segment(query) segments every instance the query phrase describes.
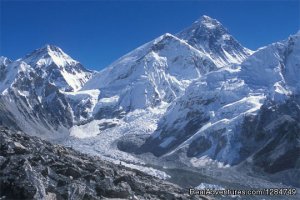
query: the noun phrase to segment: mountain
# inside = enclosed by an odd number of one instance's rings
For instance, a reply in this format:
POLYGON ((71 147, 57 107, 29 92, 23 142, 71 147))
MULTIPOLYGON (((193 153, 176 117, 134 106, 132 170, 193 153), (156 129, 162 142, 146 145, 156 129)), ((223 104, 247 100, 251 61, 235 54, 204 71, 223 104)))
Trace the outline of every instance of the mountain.
POLYGON ((215 70, 218 68, 214 62, 205 55, 182 40, 170 34, 166 34, 134 50, 121 58, 95 76, 85 84, 81 91, 100 89, 100 100, 96 106, 97 110, 94 110, 95 116, 99 118, 103 116, 107 117, 107 113, 112 113, 128 112, 137 109, 144 109, 148 107, 154 107, 163 102, 170 102, 182 94, 191 81, 200 77, 207 72, 215 70))
POLYGON ((236 63, 240 63, 253 53, 252 51, 244 47, 235 39, 230 35, 228 31, 220 22, 215 19, 213 19, 208 16, 204 15, 192 24, 191 26, 176 34, 177 37, 182 39, 195 48, 209 56, 213 60, 220 66, 225 66, 229 64, 236 63))
MULTIPOLYGON (((41 79, 22 92, 23 97, 30 90, 35 90, 39 87, 38 93, 45 88, 53 87, 57 92, 59 97, 55 100, 59 106, 53 106, 59 110, 52 114, 51 120, 44 120, 45 116, 37 118, 42 118, 42 124, 46 124, 50 122, 50 126, 54 125, 54 129, 58 130, 56 123, 61 124, 63 128, 70 128, 74 124, 83 124, 95 119, 99 119, 116 117, 120 117, 129 112, 138 109, 145 109, 151 107, 156 107, 165 103, 169 104, 170 102, 184 94, 185 90, 193 80, 198 78, 211 71, 216 70, 224 66, 215 57, 211 57, 211 52, 190 43, 171 34, 165 34, 132 51, 92 77, 92 72, 88 71, 79 63, 66 54, 59 48, 52 45, 47 45, 39 49, 12 63, 12 68, 1 83, 3 92, 12 85, 14 81, 24 79, 22 76, 27 73, 26 78, 35 74, 41 79), (63 117, 61 113, 66 113, 67 117, 63 117), (56 113, 60 113, 58 119, 56 113)), ((236 47, 231 48, 236 52, 240 48, 245 58, 250 51, 243 47, 226 32, 222 25, 216 21, 204 16, 206 21, 196 22, 191 26, 195 28, 197 24, 201 30, 207 27, 204 25, 208 19, 221 25, 215 28, 215 31, 224 33, 236 47)), ((10 109, 10 114, 18 117, 32 111, 28 110, 21 114, 10 109)), ((209 38, 203 38, 203 40, 210 40, 210 44, 216 44, 220 42, 209 38)), ((186 30, 177 36, 187 36, 189 30, 186 30)), ((226 63, 235 63, 240 60, 227 60, 226 63)), ((40 99, 35 99, 36 103, 41 101, 41 94, 36 94, 40 99)), ((3 102, 3 111, 12 106, 5 106, 3 102)), ((29 78, 27 85, 36 78, 29 78)), ((190 30, 190 36, 195 31, 190 30)), ((226 43, 228 48, 232 44, 228 43, 226 43)), ((33 125, 20 125, 30 127, 33 125)), ((197 39, 199 35, 193 35, 197 39)), ((23 84, 19 82, 19 87, 23 84)), ((45 106, 39 109, 43 110, 45 106)), ((35 132, 31 130, 28 132, 35 132)), ((65 130, 62 132, 69 132, 65 130)))
POLYGON ((298 33, 281 42, 274 43, 257 51, 238 66, 224 68, 211 72, 192 83, 187 89, 184 95, 171 104, 168 110, 158 123, 158 127, 154 133, 139 150, 145 152, 149 151, 158 156, 163 156, 167 157, 184 152, 186 157, 199 157, 206 156, 227 164, 236 165, 248 159, 253 160, 251 163, 263 168, 266 172, 274 173, 290 169, 299 170, 299 147, 300 128, 299 101, 299 79, 295 78, 300 74, 299 58, 300 38, 298 33))
POLYGON ((242 77, 247 77, 245 80, 247 84, 256 87, 264 88, 268 88, 270 95, 269 93, 271 99, 280 100, 282 96, 282 98, 288 97, 294 94, 299 94, 299 90, 300 86, 298 76, 300 72, 299 64, 300 62, 299 54, 300 52, 300 33, 298 32, 297 34, 290 36, 287 40, 280 42, 275 43, 259 49, 259 51, 254 54, 255 56, 251 57, 245 62, 243 63, 242 72, 242 77))
MULTIPOLYGON (((135 49, 117 60, 100 72, 91 72, 63 52, 60 48, 50 45, 38 49, 24 57, 14 61, 1 57, 0 62, 0 124, 18 130, 72 147, 77 150, 94 155, 100 155, 110 160, 121 160, 131 167, 146 170, 144 164, 156 165, 165 169, 166 165, 187 170, 191 168, 198 170, 203 166, 210 169, 229 168, 238 174, 234 177, 239 181, 240 173, 248 173, 251 169, 255 176, 269 177, 271 181, 285 182, 284 184, 298 186, 292 179, 281 180, 284 175, 291 174, 296 176, 299 171, 299 128, 300 56, 300 31, 286 40, 263 47, 254 52, 242 46, 218 21, 207 16, 203 16, 189 27, 174 35, 167 33, 135 49)), ((151 170, 155 174, 159 172, 151 170)))
POLYGON ((47 79, 51 83, 61 90, 66 91, 76 91, 80 89, 87 81, 92 76, 92 72, 83 67, 78 61, 76 61, 62 51, 60 48, 53 45, 48 45, 36 50, 22 58, 18 61, 22 61, 33 67, 36 71, 41 77, 47 79))
POLYGON ((226 30, 219 22, 204 15, 200 20, 196 21, 191 27, 186 29, 175 36, 168 33, 159 37, 148 43, 127 54, 99 73, 89 80, 82 90, 101 90, 99 98, 105 99, 105 103, 101 102, 94 106, 93 114, 99 119, 103 117, 107 117, 108 113, 115 115, 137 109, 143 109, 157 105, 163 102, 169 103, 179 96, 181 96, 191 81, 200 77, 209 72, 222 67, 226 64, 235 64, 240 62, 253 52, 241 46, 226 30), (203 34, 210 37, 202 37, 203 34))
POLYGON ((84 68, 79 62, 74 60, 66 54, 59 48, 55 46, 51 45, 47 45, 43 47, 32 52, 24 57, 17 60, 13 62, 6 58, 1 56, 0 61, 1 69, 5 67, 7 68, 7 72, 1 73, 3 76, 0 84, 6 84, 6 87, 2 86, 1 93, 14 82, 18 77, 17 77, 20 71, 24 71, 32 70, 43 79, 47 79, 46 81, 52 84, 62 91, 75 91, 80 89, 87 81, 92 75, 92 72, 84 68), (25 69, 28 64, 30 69, 25 69), (12 65, 9 70, 8 67, 9 64, 12 65))
POLYGON ((131 111, 135 109, 143 109, 157 105, 161 102, 170 102, 182 95, 185 90, 192 80, 196 79, 211 71, 219 69, 226 65, 235 64, 239 63, 249 56, 253 52, 239 44, 218 21, 204 15, 200 20, 198 20, 190 27, 175 35, 167 33, 140 47, 127 54, 112 64, 88 81, 82 90, 92 90, 99 89, 101 94, 99 98, 105 98, 109 105, 107 107, 104 102, 95 106, 96 110, 93 111, 97 118, 101 118, 101 114, 107 117, 107 113, 119 113, 131 111), (112 104, 115 108, 112 111, 112 104))
POLYGON ((85 82, 92 76, 92 72, 88 71, 78 62, 74 60, 63 52, 60 48, 49 45, 36 50, 24 57, 12 62, 6 62, 5 69, 0 84, 1 93, 0 100, 1 123, 6 125, 13 124, 13 127, 35 134, 44 133, 42 137, 49 138, 53 138, 55 134, 59 137, 66 136, 68 129, 73 125, 73 114, 70 106, 63 92, 68 91, 74 91, 80 89, 85 82))

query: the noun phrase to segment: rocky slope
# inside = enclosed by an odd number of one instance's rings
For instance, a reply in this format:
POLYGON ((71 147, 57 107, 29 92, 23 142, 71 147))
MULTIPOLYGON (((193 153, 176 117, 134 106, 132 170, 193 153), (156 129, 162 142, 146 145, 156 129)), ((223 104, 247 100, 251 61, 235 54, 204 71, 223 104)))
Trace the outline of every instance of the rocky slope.
POLYGON ((271 177, 269 178, 285 184, 290 184, 299 188, 300 184, 299 180, 300 176, 300 116, 300 96, 295 96, 288 99, 285 103, 279 104, 273 101, 267 101, 261 108, 257 116, 247 116, 244 121, 242 127, 242 133, 238 139, 242 143, 240 153, 242 157, 242 160, 247 159, 240 166, 254 166, 260 169, 271 177))
POLYGON ((100 160, 98 158, 85 155, 68 148, 57 145, 53 145, 43 140, 20 133, 16 133, 0 126, 0 199, 103 199, 107 198, 130 199, 210 199, 205 197, 195 196, 189 196, 186 190, 182 189, 177 186, 157 179, 141 172, 100 160))

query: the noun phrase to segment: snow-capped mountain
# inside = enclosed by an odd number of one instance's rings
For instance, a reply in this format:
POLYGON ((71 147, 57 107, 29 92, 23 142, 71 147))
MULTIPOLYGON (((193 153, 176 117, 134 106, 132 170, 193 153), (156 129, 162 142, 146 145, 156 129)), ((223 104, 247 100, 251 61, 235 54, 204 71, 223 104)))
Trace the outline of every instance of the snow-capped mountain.
POLYGON ((84 68, 80 63, 74 60, 57 47, 47 45, 44 47, 36 50, 24 57, 12 62, 5 62, 3 75, 1 72, 0 90, 1 94, 0 99, 1 118, 2 124, 13 124, 19 129, 35 134, 42 133, 45 138, 51 138, 55 132, 59 135, 64 135, 73 124, 73 114, 70 106, 63 92, 66 91, 72 91, 80 89, 85 82, 92 76, 92 73, 84 68))
POLYGON ((239 63, 241 62, 254 52, 244 47, 235 39, 230 35, 228 31, 220 22, 215 19, 213 19, 208 16, 204 15, 192 24, 191 26, 176 34, 177 37, 182 39, 195 48, 206 54, 208 56, 219 66, 223 66, 234 63, 239 63))
POLYGON ((285 170, 299 170, 298 162, 300 115, 299 97, 300 87, 299 77, 300 73, 300 32, 283 41, 261 48, 254 52, 242 46, 218 21, 207 16, 203 16, 189 27, 174 35, 167 33, 141 46, 125 55, 100 72, 91 72, 67 55, 58 47, 47 45, 15 61, 0 56, 0 123, 50 140, 59 139, 61 143, 72 146, 78 150, 131 162, 142 162, 155 159, 173 161, 188 166, 190 161, 201 161, 206 157, 218 163, 233 165, 249 164, 260 167, 268 173, 281 173, 285 170), (284 165, 283 155, 295 161, 284 165), (149 152, 153 154, 158 158, 149 157, 149 152), (140 154, 148 158, 142 160, 140 154))
POLYGON ((214 62, 208 57, 182 40, 170 34, 166 34, 134 50, 121 58, 95 76, 85 84, 81 91, 98 89, 100 92, 99 101, 95 107, 94 111, 95 117, 101 118, 109 114, 132 111, 136 109, 144 109, 148 107, 154 107, 158 105, 162 102, 170 102, 182 94, 191 81, 200 77, 210 71, 216 70, 218 68, 214 62))
POLYGON ((51 83, 61 90, 66 91, 76 91, 80 89, 87 81, 92 76, 92 72, 83 67, 79 62, 73 59, 62 51, 60 48, 52 45, 48 45, 36 50, 22 58, 17 61, 22 61, 33 67, 41 77, 47 79, 51 83))
POLYGON ((200 20, 196 21, 192 26, 175 35, 167 33, 136 49, 122 57, 88 81, 82 90, 100 90, 100 101, 94 107, 93 113, 98 117, 107 116, 107 113, 114 114, 131 111, 135 109, 143 109, 157 105, 161 102, 170 102, 182 95, 189 84, 194 80, 211 71, 217 70, 227 64, 235 64, 239 63, 249 56, 253 52, 238 43, 218 21, 204 15, 200 20))
POLYGON ((278 42, 265 47, 259 49, 255 54, 242 64, 242 68, 241 76, 244 77, 245 82, 250 86, 263 89, 268 89, 271 100, 276 100, 285 99, 293 94, 299 94, 300 84, 299 76, 300 72, 300 31, 296 34, 291 36, 286 40, 282 42, 278 42))
POLYGON ((269 172, 276 172, 293 168, 298 169, 299 155, 294 152, 299 152, 300 138, 299 82, 300 68, 299 52, 300 42, 300 33, 289 37, 286 41, 275 43, 260 49, 238 66, 230 67, 225 67, 217 71, 211 72, 192 83, 187 89, 184 95, 171 104, 168 110, 158 123, 158 127, 154 133, 140 149, 145 152, 149 151, 158 156, 171 156, 175 154, 185 152, 186 157, 201 157, 206 156, 230 165, 235 165, 248 159, 269 172), (283 159, 284 155, 292 160, 288 165, 283 159))

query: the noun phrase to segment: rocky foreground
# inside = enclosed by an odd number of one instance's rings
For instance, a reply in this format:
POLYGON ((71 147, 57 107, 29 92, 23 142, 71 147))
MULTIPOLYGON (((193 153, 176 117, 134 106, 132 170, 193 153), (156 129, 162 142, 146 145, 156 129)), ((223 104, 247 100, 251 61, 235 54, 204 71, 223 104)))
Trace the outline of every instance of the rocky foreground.
POLYGON ((37 138, 29 136, 23 133, 17 133, 0 126, 0 199, 54 199, 104 199, 108 198, 127 199, 209 199, 205 197, 195 196, 189 196, 188 191, 170 183, 155 178, 142 172, 113 164, 75 151, 69 148, 52 144, 37 138))

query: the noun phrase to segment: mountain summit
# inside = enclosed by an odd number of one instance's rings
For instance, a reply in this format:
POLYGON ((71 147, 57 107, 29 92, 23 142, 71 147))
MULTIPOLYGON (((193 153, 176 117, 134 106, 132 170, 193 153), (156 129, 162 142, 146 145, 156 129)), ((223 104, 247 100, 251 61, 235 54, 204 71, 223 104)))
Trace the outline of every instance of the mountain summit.
POLYGON ((52 138, 56 131, 63 136, 63 129, 68 128, 72 125, 72 114, 69 103, 66 99, 64 92, 71 92, 79 90, 87 81, 92 76, 92 72, 86 69, 79 63, 66 54, 58 47, 51 45, 46 45, 43 47, 35 50, 29 54, 13 62, 5 62, 0 69, 1 74, 0 81, 0 92, 2 93, 0 97, 0 124, 10 125, 11 123, 16 128, 35 134, 43 133, 45 137, 52 138))
POLYGON ((81 64, 62 51, 59 47, 52 45, 46 45, 43 47, 35 50, 29 54, 22 58, 18 60, 26 63, 36 70, 39 75, 48 79, 52 83, 57 86, 61 89, 67 91, 75 91, 80 89, 87 80, 91 77, 92 73, 88 70, 81 64))
POLYGON ((30 65, 37 66, 48 66, 52 64, 53 63, 59 66, 62 66, 67 64, 72 65, 77 64, 78 62, 74 60, 60 49, 59 47, 52 45, 48 45, 48 44, 36 50, 35 50, 21 59, 23 61, 30 65))
POLYGON ((244 47, 234 38, 230 35, 228 31, 219 21, 208 16, 204 15, 196 21, 189 27, 178 33, 176 36, 184 40, 189 44, 199 50, 211 57, 211 59, 221 66, 223 66, 234 63, 240 63, 250 55, 252 54, 252 51, 244 47))
POLYGON ((212 29, 216 28, 220 27, 218 28, 223 28, 224 30, 224 28, 221 23, 217 20, 210 17, 206 15, 201 16, 198 20, 197 20, 193 23, 205 25, 207 28, 212 29))

